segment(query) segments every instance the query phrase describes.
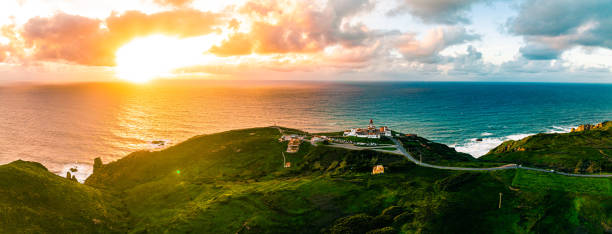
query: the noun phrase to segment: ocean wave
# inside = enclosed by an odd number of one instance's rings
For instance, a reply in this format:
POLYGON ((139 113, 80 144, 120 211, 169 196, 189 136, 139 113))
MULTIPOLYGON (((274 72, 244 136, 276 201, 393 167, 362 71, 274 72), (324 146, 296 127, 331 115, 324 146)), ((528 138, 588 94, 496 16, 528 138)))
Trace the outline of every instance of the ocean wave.
POLYGON ((507 140, 517 139, 520 136, 529 136, 529 134, 515 134, 517 135, 512 135, 504 137, 497 137, 483 138, 480 142, 475 138, 470 139, 466 142, 462 144, 456 145, 455 146, 456 151, 466 153, 471 155, 477 158, 482 156, 489 152, 492 149, 496 147, 502 143, 507 140))
MULTIPOLYGON (((510 140, 519 140, 529 136, 534 135, 533 133, 522 133, 518 134, 514 134, 502 137, 491 137, 478 139, 476 138, 472 138, 465 141, 464 143, 450 146, 453 147, 459 152, 467 153, 477 158, 482 156, 488 153, 492 149, 498 146, 505 141, 510 140)), ((572 131, 570 130, 576 126, 557 126, 553 125, 551 128, 545 131, 547 133, 566 133, 572 131)), ((480 135, 485 136, 491 136, 494 134, 487 133, 489 132, 485 132, 480 135)))
POLYGON ((485 132, 484 132, 480 135, 483 136, 490 136, 495 135, 493 133, 485 132))
POLYGON ((519 140, 535 134, 526 134, 514 134, 502 137, 495 137, 483 138, 479 139, 475 138, 468 139, 467 141, 462 144, 456 144, 455 147, 456 151, 466 153, 471 155, 477 158, 482 156, 488 153, 492 149, 500 145, 505 141, 510 140, 519 140))
POLYGON ((552 126, 551 129, 547 130, 546 133, 566 133, 571 131, 571 129, 576 127, 578 126, 552 126))

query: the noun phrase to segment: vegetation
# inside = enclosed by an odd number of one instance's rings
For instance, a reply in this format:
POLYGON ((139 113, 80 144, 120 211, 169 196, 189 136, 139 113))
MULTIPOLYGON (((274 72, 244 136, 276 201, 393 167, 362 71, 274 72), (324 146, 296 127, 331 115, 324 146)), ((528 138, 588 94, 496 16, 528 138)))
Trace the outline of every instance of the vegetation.
MULTIPOLYGON (((0 196, 0 232, 123 233, 360 233, 535 233, 546 232, 571 233, 576 232, 599 233, 612 231, 612 203, 609 179, 584 180, 585 185, 577 186, 584 179, 511 170, 491 172, 459 172, 419 167, 399 155, 369 150, 354 150, 302 143, 298 153, 284 155, 292 164, 290 168, 283 168, 283 153, 288 143, 277 141, 281 134, 277 128, 258 128, 232 131, 196 137, 159 152, 135 152, 115 162, 103 164, 96 159, 94 173, 82 184, 52 174, 39 164, 18 162, 0 166, 0 192, 11 196, 0 196), (372 167, 381 164, 385 167, 385 174, 371 175, 372 167), (499 193, 503 193, 502 204, 499 209, 499 193), (22 218, 16 214, 31 214, 22 218)), ((402 143, 432 162, 475 164, 484 163, 448 148, 421 138, 409 139, 402 138, 402 143)))
POLYGON ((483 161, 489 161, 515 163, 535 167, 549 168, 561 171, 573 173, 589 173, 612 172, 612 122, 605 122, 600 128, 584 131, 559 134, 539 134, 516 141, 507 141, 492 150, 486 155, 479 159, 483 161))
POLYGON ((123 211, 122 204, 110 194, 79 183, 75 181, 58 176, 48 171, 45 167, 38 163, 18 160, 6 165, 0 165, 0 233, 73 233, 122 232, 127 230, 126 215, 123 211))
POLYGON ((455 151, 455 149, 447 146, 443 144, 433 142, 421 137, 415 136, 402 136, 398 138, 404 147, 411 155, 417 159, 421 160, 425 163, 435 164, 439 164, 439 165, 450 162, 466 162, 477 161, 471 155, 455 151))
POLYGON ((523 170, 519 169, 513 179, 512 186, 524 188, 549 190, 562 191, 586 194, 591 194, 612 196, 612 189, 609 178, 597 178, 569 177, 551 173, 540 172, 528 170, 523 170))

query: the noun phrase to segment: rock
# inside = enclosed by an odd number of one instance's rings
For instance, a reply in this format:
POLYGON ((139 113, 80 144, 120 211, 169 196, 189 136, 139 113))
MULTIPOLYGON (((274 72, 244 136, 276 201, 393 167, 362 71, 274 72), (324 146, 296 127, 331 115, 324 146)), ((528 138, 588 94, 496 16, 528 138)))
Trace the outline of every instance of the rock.
POLYGON ((592 129, 596 127, 595 126, 591 124, 583 124, 585 125, 581 125, 576 128, 572 128, 571 132, 578 132, 587 131, 592 129))
POLYGON ((606 127, 609 123, 611 121, 605 121, 595 125, 589 124, 587 124, 581 125, 576 128, 572 128, 571 132, 578 132, 591 130, 598 129, 602 129, 606 127))
POLYGON ((476 139, 477 142, 482 142, 484 140, 481 138, 476 139))
POLYGON ((93 168, 94 172, 98 169, 102 167, 103 164, 100 158, 98 157, 94 159, 94 163, 93 168))

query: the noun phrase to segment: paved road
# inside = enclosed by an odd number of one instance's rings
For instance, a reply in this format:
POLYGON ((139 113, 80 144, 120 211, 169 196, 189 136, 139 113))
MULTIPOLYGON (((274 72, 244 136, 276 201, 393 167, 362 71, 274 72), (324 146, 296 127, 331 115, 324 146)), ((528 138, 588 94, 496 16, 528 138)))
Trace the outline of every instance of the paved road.
POLYGON ((567 176, 586 177, 612 177, 610 174, 605 175, 585 174, 576 174, 560 172, 537 168, 519 166, 515 164, 510 164, 498 167, 488 168, 479 168, 459 167, 441 166, 424 163, 420 162, 410 155, 398 140, 392 137, 392 141, 396 144, 396 147, 401 153, 404 156, 409 160, 420 166, 439 169, 453 170, 468 171, 486 171, 505 170, 521 168, 521 169, 537 171, 549 173, 553 173, 567 176))
POLYGON ((352 144, 346 144, 335 143, 333 144, 327 145, 331 147, 343 148, 353 150, 363 150, 367 149, 381 152, 388 153, 403 154, 394 146, 396 145, 376 146, 356 146, 352 144), (387 150, 381 149, 379 148, 384 148, 386 147, 393 147, 397 149, 395 150, 387 150))

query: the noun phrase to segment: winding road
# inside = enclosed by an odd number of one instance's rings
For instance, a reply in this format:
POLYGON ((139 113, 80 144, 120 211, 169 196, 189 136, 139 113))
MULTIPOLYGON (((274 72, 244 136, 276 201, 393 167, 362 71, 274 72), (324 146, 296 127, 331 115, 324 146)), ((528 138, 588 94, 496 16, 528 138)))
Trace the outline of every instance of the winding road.
MULTIPOLYGON (((611 178, 612 178, 612 174, 578 174, 559 172, 553 170, 521 166, 516 164, 509 164, 497 167, 487 168, 456 167, 448 166, 444 166, 434 165, 426 163, 421 162, 413 157, 402 145, 400 141, 392 137, 390 139, 394 142, 397 149, 396 151, 386 151, 382 150, 370 149, 387 153, 398 153, 402 155, 417 165, 425 167, 448 170, 467 171, 494 171, 499 170, 522 169, 543 172, 548 173, 552 173, 566 176, 581 177, 611 178)), ((343 144, 339 145, 335 145, 335 147, 348 148, 346 149, 359 150, 367 149, 370 147, 347 147, 343 144)), ((283 132, 279 126, 274 126, 274 128, 278 129, 282 136, 283 132)))
POLYGON ((397 148, 401 154, 414 163, 420 166, 439 169, 453 170, 466 171, 490 171, 503 170, 516 169, 520 168, 521 169, 537 171, 549 173, 553 173, 567 176, 584 177, 612 177, 612 174, 603 174, 599 175, 591 174, 574 174, 570 173, 558 172, 551 170, 521 166, 514 164, 510 164, 498 167, 486 168, 479 168, 461 167, 441 166, 424 163, 420 162, 410 155, 398 140, 394 138, 390 139, 395 143, 397 148))

